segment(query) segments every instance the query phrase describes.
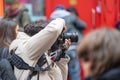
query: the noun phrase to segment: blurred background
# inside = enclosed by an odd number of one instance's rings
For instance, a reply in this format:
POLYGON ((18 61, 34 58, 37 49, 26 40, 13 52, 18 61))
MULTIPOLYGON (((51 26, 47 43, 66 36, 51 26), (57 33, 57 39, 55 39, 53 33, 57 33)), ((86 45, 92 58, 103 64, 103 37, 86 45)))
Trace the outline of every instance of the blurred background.
MULTIPOLYGON (((33 21, 44 19, 49 19, 50 17, 50 15, 54 9, 58 4, 61 4, 65 6, 65 8, 70 7, 68 6, 72 6, 76 8, 78 12, 79 17, 84 21, 86 22, 87 26, 86 31, 85 29, 84 33, 87 33, 93 29, 98 28, 100 28, 97 26, 110 26, 110 28, 113 28, 114 27, 117 21, 119 21, 120 5, 119 6, 120 0, 19 0, 20 3, 25 5, 29 10, 29 14, 31 18, 32 22, 33 21), (113 27, 111 27, 112 25, 113 27)), ((0 0, 0 17, 2 18, 4 14, 4 0, 0 0)))
MULTIPOLYGON (((18 0, 20 4, 26 5, 25 6, 28 10, 28 15, 29 13, 32 22, 37 21, 43 21, 41 20, 45 21, 50 19, 50 16, 51 14, 54 10, 57 5, 62 5, 66 8, 65 9, 71 6, 75 8, 76 9, 78 13, 78 17, 85 22, 87 26, 86 25, 86 29, 83 32, 84 35, 88 33, 94 29, 100 28, 100 26, 107 26, 109 28, 116 28, 116 24, 120 21, 120 0, 18 0)), ((1 20, 4 16, 5 7, 4 0, 0 0, 0 18, 1 20)), ((81 70, 81 75, 80 73, 81 79, 83 75, 81 70)))

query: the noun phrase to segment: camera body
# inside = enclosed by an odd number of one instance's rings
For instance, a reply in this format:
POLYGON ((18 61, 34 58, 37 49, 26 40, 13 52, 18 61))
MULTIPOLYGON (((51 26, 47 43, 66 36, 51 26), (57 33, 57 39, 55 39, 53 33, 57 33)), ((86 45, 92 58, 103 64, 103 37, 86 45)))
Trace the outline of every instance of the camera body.
POLYGON ((62 33, 58 38, 51 48, 50 51, 56 54, 57 56, 54 57, 55 60, 53 61, 59 61, 60 59, 61 58, 66 56, 66 54, 65 54, 68 48, 65 43, 65 39, 70 39, 72 43, 73 42, 78 42, 78 34, 76 33, 62 33), (56 52, 57 50, 57 54, 56 52))
POLYGON ((64 51, 65 45, 65 39, 70 39, 72 44, 72 42, 78 42, 78 33, 74 32, 76 33, 62 33, 58 38, 51 48, 52 52, 53 51, 60 49, 63 49, 64 51))
POLYGON ((65 39, 70 39, 72 43, 73 42, 78 42, 78 33, 74 32, 76 33, 63 33, 63 39, 65 42, 65 39))

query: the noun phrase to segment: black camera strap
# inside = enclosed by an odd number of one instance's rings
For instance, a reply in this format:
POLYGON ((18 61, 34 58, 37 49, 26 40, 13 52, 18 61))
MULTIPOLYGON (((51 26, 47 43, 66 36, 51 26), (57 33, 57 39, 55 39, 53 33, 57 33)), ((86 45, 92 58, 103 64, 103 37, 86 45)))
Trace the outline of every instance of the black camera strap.
POLYGON ((37 65, 34 67, 38 70, 32 72, 28 77, 27 80, 31 80, 32 77, 36 75, 37 75, 37 80, 39 80, 39 77, 40 71, 49 71, 51 67, 52 65, 53 67, 53 63, 52 63, 45 68, 40 67, 37 65))
POLYGON ((34 68, 36 69, 33 71, 32 72, 28 77, 27 80, 31 80, 32 77, 36 75, 37 75, 37 80, 39 80, 39 75, 41 71, 49 71, 53 65, 53 62, 50 63, 50 65, 49 63, 47 67, 43 68, 42 67, 44 64, 48 62, 47 58, 45 54, 45 52, 39 59, 37 63, 34 68))
POLYGON ((45 53, 39 58, 37 64, 36 63, 35 67, 30 66, 20 57, 13 52, 15 51, 11 51, 11 55, 12 54, 8 59, 11 64, 17 68, 21 70, 29 70, 33 72, 28 76, 27 80, 31 80, 33 76, 37 75, 37 77, 38 79, 36 80, 39 80, 39 72, 42 71, 49 71, 51 67, 52 65, 53 67, 53 63, 52 63, 46 67, 44 68, 41 67, 47 62, 47 61, 45 53))

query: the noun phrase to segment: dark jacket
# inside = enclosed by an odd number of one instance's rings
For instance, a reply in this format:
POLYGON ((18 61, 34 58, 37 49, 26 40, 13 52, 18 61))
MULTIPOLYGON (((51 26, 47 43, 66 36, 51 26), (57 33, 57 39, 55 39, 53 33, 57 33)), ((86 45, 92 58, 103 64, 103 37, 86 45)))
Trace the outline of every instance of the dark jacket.
POLYGON ((7 48, 0 48, 0 80, 16 80, 12 67, 10 63, 7 59, 9 56, 10 58, 9 49, 7 48))
POLYGON ((82 36, 82 32, 85 28, 86 30, 86 24, 75 15, 70 14, 70 15, 64 17, 65 21, 66 21, 67 31, 65 32, 70 33, 77 32, 79 36, 79 40, 80 40, 82 36))
POLYGON ((120 80, 120 67, 114 69, 112 69, 98 77, 96 78, 98 79, 88 78, 84 79, 87 80, 120 80))
POLYGON ((17 80, 15 77, 14 72, 10 63, 7 59, 2 59, 0 62, 0 80, 17 80))

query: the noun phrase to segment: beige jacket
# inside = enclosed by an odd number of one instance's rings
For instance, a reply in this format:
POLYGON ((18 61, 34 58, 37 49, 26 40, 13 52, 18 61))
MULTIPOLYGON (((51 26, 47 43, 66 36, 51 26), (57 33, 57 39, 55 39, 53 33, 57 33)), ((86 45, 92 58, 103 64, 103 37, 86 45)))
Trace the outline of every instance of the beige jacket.
MULTIPOLYGON (((45 51, 49 49, 56 40, 57 38, 61 33, 63 29, 63 26, 65 26, 65 21, 62 19, 58 18, 58 19, 51 21, 46 27, 46 28, 41 31, 37 34, 32 37, 30 37, 24 33, 20 32, 17 37, 12 43, 10 46, 10 50, 16 49, 15 53, 19 56, 27 63, 31 66, 35 66, 35 65, 37 61, 45 51)), ((63 58, 58 62, 54 63, 54 65, 49 71, 41 72, 40 72, 39 76, 40 76, 39 80, 66 80, 67 76, 67 73, 68 69, 67 64, 69 60, 70 59, 64 58, 63 58)), ((26 80, 28 76, 31 72, 28 70, 18 70, 16 67, 15 69, 15 75, 17 78, 17 80, 26 80)), ((37 76, 35 76, 31 79, 33 80, 37 80, 37 76)), ((49 62, 52 60, 48 59, 50 60, 49 62)))

